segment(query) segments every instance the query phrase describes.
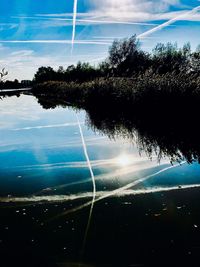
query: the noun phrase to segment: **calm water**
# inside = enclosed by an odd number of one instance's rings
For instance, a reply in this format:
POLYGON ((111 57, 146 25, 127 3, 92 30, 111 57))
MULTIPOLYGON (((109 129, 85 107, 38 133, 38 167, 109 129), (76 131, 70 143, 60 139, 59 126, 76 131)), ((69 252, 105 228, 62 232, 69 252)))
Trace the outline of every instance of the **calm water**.
POLYGON ((0 233, 0 250, 4 258, 5 266, 12 266, 12 259, 20 262, 21 266, 85 266, 78 263, 84 263, 88 266, 133 266, 137 264, 145 266, 151 262, 158 263, 166 253, 170 262, 174 256, 195 263, 200 244, 199 233, 200 222, 199 215, 200 210, 198 206, 200 181, 200 165, 196 163, 190 165, 184 162, 171 164, 169 158, 163 158, 159 163, 156 155, 153 155, 151 161, 145 153, 139 153, 137 146, 132 140, 119 138, 111 139, 99 132, 92 131, 87 122, 85 111, 77 112, 70 108, 43 109, 33 96, 23 94, 19 97, 14 96, 3 98, 0 104, 0 203, 1 214, 0 233), (92 181, 91 170, 94 175, 96 190, 92 181), (86 161, 88 155, 90 162, 86 161))

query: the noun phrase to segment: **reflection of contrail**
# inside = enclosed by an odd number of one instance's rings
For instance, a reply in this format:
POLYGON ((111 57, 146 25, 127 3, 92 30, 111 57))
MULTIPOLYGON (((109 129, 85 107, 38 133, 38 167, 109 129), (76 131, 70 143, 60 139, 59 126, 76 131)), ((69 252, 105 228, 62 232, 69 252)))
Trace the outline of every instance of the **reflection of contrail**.
POLYGON ((72 44, 71 53, 73 53, 74 42, 75 38, 76 29, 76 25, 77 11, 77 6, 78 0, 74 0, 74 4, 73 15, 73 24, 72 39, 72 44))
MULTIPOLYGON (((95 203, 107 198, 111 197, 115 195, 117 195, 124 191, 129 189, 141 183, 142 183, 151 178, 165 172, 169 170, 177 167, 181 165, 179 164, 173 166, 167 167, 157 172, 139 179, 120 188, 112 191, 107 194, 104 195, 95 200, 95 203)), ((78 211, 91 205, 91 201, 84 204, 73 209, 67 211, 63 213, 56 216, 55 218, 57 218, 61 216, 67 215, 78 211)), ((187 162, 183 162, 180 164, 184 164, 187 162)))
POLYGON ((174 18, 156 27, 141 34, 137 36, 138 39, 142 39, 142 38, 147 36, 164 28, 168 26, 181 19, 182 18, 186 17, 185 16, 194 14, 200 10, 200 6, 197 6, 197 7, 189 11, 174 18))
POLYGON ((90 201, 91 206, 89 215, 88 222, 86 228, 83 244, 82 253, 84 253, 84 250, 86 242, 89 229, 92 215, 94 205, 96 196, 96 187, 94 174, 92 168, 92 167, 88 154, 86 145, 83 134, 82 128, 79 120, 78 115, 76 115, 79 128, 80 133, 83 146, 83 148, 86 159, 91 176, 92 180, 93 188, 93 198, 91 202, 90 201))
MULTIPOLYGON (((102 174, 95 176, 95 181, 103 181, 101 180, 107 181, 105 180, 110 181, 110 179, 114 179, 114 177, 117 177, 118 179, 127 175, 132 175, 132 176, 137 174, 137 172, 148 170, 157 166, 152 166, 147 163, 144 160, 144 165, 141 160, 141 162, 135 163, 130 167, 125 168, 121 169, 116 168, 116 170, 109 173, 102 174)), ((91 178, 83 180, 82 180, 70 183, 64 184, 57 186, 49 188, 46 188, 34 194, 35 195, 41 195, 45 192, 47 191, 51 191, 58 190, 66 188, 73 186, 84 184, 91 182, 91 178)), ((166 164, 162 163, 163 167, 168 164, 166 164)), ((94 168, 94 164, 91 163, 93 168, 94 168)))
MULTIPOLYGON (((77 126, 77 123, 75 122, 73 122, 71 123, 56 124, 50 125, 45 125, 33 126, 21 128, 11 129, 14 131, 20 131, 27 130, 38 129, 53 128, 66 127, 70 127, 77 126)), ((84 122, 80 123, 83 124, 83 123, 84 122)))
MULTIPOLYGON (((22 197, 4 197, 0 198, 0 203, 11 203, 15 204, 15 206, 20 204, 24 207, 28 202, 31 206, 34 203, 44 204, 61 203, 67 202, 70 201, 82 200, 90 198, 92 196, 91 192, 85 192, 87 193, 76 194, 67 196, 65 195, 42 196, 22 197)), ((140 195, 152 193, 166 192, 178 190, 191 189, 196 188, 200 188, 200 184, 191 184, 193 185, 188 185, 161 187, 156 187, 132 190, 125 190, 115 195, 118 197, 122 197, 134 195, 140 195)), ((107 196, 109 194, 114 191, 108 192, 110 191, 98 191, 96 195, 96 196, 101 197, 107 196)))

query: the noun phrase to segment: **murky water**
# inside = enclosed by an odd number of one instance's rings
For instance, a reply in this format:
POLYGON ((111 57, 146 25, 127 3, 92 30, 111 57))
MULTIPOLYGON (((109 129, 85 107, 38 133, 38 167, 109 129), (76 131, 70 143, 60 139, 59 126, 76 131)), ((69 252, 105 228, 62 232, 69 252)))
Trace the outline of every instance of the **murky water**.
POLYGON ((196 163, 190 165, 185 162, 171 164, 169 158, 163 158, 159 163, 156 155, 152 155, 151 161, 145 153, 139 153, 137 146, 132 140, 119 138, 111 139, 99 132, 91 130, 86 121, 85 111, 77 112, 70 108, 43 109, 32 95, 23 95, 19 97, 14 96, 3 98, 0 104, 0 203, 1 214, 0 233, 0 249, 6 263, 11 265, 12 259, 7 255, 11 255, 23 266, 75 266, 81 262, 95 266, 117 266, 135 266, 129 264, 144 264, 151 261, 160 260, 166 251, 172 256, 189 258, 195 249, 195 254, 200 244, 199 233, 200 222, 198 202, 199 198, 200 176, 200 165, 196 163))

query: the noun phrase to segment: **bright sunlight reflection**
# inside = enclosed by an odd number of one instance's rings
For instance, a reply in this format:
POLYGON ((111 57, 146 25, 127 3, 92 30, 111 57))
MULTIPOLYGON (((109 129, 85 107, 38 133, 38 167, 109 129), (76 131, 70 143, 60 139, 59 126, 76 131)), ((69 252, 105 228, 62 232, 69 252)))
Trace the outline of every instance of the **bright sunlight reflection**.
POLYGON ((120 155, 117 159, 117 162, 120 166, 125 167, 131 164, 131 160, 130 156, 126 154, 124 154, 120 155))

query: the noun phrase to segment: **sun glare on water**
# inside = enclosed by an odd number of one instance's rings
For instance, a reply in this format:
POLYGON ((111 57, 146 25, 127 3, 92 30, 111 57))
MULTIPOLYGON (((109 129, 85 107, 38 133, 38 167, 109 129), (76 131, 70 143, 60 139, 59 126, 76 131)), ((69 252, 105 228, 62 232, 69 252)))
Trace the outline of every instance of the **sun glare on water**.
POLYGON ((117 159, 117 162, 120 166, 125 167, 131 164, 131 160, 130 156, 126 154, 124 154, 120 155, 117 159))

